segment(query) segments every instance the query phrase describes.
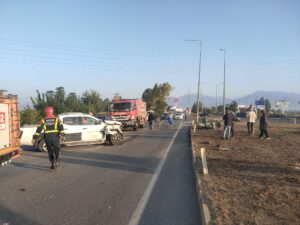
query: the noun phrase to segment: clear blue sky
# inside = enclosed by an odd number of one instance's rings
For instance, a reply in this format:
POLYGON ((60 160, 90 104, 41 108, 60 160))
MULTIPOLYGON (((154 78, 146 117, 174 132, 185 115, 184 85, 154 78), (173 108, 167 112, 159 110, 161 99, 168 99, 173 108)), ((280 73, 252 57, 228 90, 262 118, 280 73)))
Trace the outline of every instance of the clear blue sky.
MULTIPOLYGON (((114 93, 118 92, 124 97, 132 98, 141 97, 143 91, 157 83, 169 82, 174 88, 171 96, 181 96, 187 94, 189 85, 192 94, 197 92, 199 49, 199 42, 185 42, 184 39, 199 39, 203 40, 201 79, 204 94, 215 96, 216 84, 223 82, 223 53, 219 48, 226 48, 226 70, 227 96, 233 98, 249 94, 257 90, 295 92, 300 94, 300 0, 213 0, 209 1, 199 0, 154 0, 150 1, 138 0, 119 1, 113 0, 50 0, 46 1, 30 0, 23 1, 9 0, 0 0, 0 88, 19 95, 22 102, 30 103, 29 96, 34 96, 37 89, 43 92, 54 89, 59 86, 65 87, 66 91, 81 94, 86 90, 97 90, 103 98, 112 98, 114 93)), ((221 86, 217 86, 221 96, 221 86)))

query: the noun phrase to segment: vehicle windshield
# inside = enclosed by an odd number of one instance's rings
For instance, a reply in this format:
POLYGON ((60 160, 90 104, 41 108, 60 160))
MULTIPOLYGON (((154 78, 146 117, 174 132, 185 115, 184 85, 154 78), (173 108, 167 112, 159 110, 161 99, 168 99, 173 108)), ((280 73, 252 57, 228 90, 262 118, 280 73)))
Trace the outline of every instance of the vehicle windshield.
POLYGON ((133 108, 132 107, 131 103, 112 103, 110 106, 110 111, 113 112, 129 111, 133 108))

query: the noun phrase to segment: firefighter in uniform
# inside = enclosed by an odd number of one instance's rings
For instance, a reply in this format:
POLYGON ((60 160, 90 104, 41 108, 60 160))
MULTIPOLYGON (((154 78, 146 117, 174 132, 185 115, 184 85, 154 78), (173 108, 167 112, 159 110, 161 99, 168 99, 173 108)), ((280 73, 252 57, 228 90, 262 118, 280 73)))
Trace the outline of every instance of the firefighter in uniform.
POLYGON ((39 137, 42 131, 44 131, 44 140, 47 147, 50 163, 51 161, 51 169, 56 169, 58 165, 59 167, 60 161, 60 140, 61 138, 64 142, 65 135, 64 137, 64 130, 63 125, 59 118, 54 115, 54 109, 51 107, 47 107, 45 110, 46 117, 45 118, 41 120, 40 124, 37 128, 35 133, 33 136, 33 143, 39 137))

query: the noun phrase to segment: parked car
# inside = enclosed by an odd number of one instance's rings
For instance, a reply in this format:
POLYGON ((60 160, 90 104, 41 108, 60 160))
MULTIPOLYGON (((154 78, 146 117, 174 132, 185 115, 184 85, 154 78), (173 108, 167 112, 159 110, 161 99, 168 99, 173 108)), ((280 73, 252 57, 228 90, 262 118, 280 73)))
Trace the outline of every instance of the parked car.
POLYGON ((169 114, 167 113, 163 113, 161 116, 161 120, 167 120, 169 116, 169 114))
POLYGON ((198 114, 202 117, 209 116, 209 113, 205 112, 198 114))
POLYGON ((177 113, 174 115, 174 119, 179 119, 183 120, 184 118, 184 113, 177 113))
POLYGON ((94 116, 98 119, 103 120, 101 121, 109 120, 109 116, 104 114, 95 114, 94 116))
POLYGON ((247 113, 245 112, 240 112, 235 115, 239 118, 247 118, 247 113))
MULTIPOLYGON (((107 120, 104 121, 97 118, 88 114, 80 113, 75 113, 65 113, 58 115, 58 116, 63 123, 65 132, 65 141, 60 144, 67 146, 81 145, 94 144, 103 144, 107 142, 112 145, 120 143, 123 137, 123 133, 121 127, 122 124, 120 122, 107 120)), ((34 145, 41 151, 47 151, 47 149, 43 137, 43 132, 36 141, 34 145)), ((29 130, 25 128, 20 128, 25 137, 32 137, 36 127, 29 130)), ((21 144, 29 142, 21 138, 21 144)))

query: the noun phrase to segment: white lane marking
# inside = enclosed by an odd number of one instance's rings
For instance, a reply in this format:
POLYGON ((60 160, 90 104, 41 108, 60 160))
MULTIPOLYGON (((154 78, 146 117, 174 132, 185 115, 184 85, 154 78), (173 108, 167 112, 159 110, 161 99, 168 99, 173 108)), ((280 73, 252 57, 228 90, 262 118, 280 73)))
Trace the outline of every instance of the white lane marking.
POLYGON ((143 195, 137 206, 137 207, 132 215, 128 225, 138 225, 140 221, 142 215, 145 209, 147 203, 153 190, 159 176, 166 160, 168 154, 180 129, 182 124, 181 122, 178 128, 163 157, 160 161, 143 195))

